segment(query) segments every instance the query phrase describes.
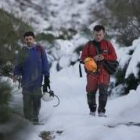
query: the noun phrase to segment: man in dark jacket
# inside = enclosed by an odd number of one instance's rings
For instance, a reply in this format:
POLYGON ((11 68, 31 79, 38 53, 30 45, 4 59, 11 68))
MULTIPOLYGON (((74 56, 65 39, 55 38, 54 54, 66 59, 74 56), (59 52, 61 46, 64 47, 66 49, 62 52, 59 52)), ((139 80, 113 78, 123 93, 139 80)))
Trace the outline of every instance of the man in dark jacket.
POLYGON ((26 44, 26 46, 22 48, 17 57, 15 67, 13 80, 15 81, 18 77, 20 74, 22 77, 21 83, 22 87, 23 101, 23 109, 25 118, 35 123, 37 123, 39 120, 39 116, 38 118, 40 108, 41 106, 41 100, 42 94, 41 89, 43 77, 44 74, 44 82, 46 87, 48 87, 50 86, 49 73, 49 66, 47 58, 44 48, 37 44, 35 44, 35 37, 33 32, 26 32, 24 35, 24 40, 26 44))
POLYGON ((85 45, 82 52, 81 59, 83 62, 84 63, 87 57, 88 58, 93 58, 97 65, 97 71, 95 72, 88 71, 86 68, 87 76, 87 84, 86 88, 87 94, 87 98, 90 111, 90 114, 95 116, 96 114, 96 110, 97 106, 96 101, 96 93, 99 88, 99 101, 98 112, 98 116, 103 117, 105 116, 106 109, 105 109, 107 101, 107 96, 108 96, 107 92, 110 80, 110 76, 109 74, 104 67, 102 63, 105 60, 116 60, 117 58, 116 53, 112 45, 109 41, 105 40, 104 41, 105 29, 102 25, 97 25, 93 28, 93 32, 94 40, 87 43, 85 45))

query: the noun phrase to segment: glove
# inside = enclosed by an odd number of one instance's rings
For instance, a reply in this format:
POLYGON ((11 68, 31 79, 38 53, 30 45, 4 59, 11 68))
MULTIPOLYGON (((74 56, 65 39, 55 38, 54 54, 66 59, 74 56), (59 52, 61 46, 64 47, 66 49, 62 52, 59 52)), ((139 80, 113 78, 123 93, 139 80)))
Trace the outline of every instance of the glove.
POLYGON ((50 87, 50 81, 49 76, 45 76, 44 79, 44 84, 49 87, 50 87))
POLYGON ((47 86, 44 84, 43 87, 43 92, 48 92, 47 86))
POLYGON ((48 91, 47 88, 51 89, 50 88, 50 81, 49 76, 45 76, 44 79, 43 92, 47 92, 48 91))

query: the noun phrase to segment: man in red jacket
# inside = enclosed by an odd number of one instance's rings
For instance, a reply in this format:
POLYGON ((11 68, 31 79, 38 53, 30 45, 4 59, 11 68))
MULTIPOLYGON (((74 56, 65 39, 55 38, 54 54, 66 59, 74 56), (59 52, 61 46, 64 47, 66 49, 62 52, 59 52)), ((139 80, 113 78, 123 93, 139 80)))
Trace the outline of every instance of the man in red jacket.
POLYGON ((90 57, 91 58, 96 62, 97 66, 97 70, 93 72, 89 71, 86 68, 87 78, 87 84, 86 88, 87 94, 87 99, 90 111, 90 115, 96 115, 96 110, 97 106, 96 101, 96 93, 99 88, 99 101, 98 112, 98 116, 103 117, 105 117, 106 108, 105 110, 108 95, 107 92, 110 80, 110 76, 103 66, 102 62, 105 60, 116 60, 117 58, 114 48, 110 42, 104 39, 105 33, 105 28, 101 25, 97 25, 93 28, 93 32, 94 40, 92 41, 87 42, 84 47, 82 52, 81 59, 83 63, 87 61, 85 60, 90 57))

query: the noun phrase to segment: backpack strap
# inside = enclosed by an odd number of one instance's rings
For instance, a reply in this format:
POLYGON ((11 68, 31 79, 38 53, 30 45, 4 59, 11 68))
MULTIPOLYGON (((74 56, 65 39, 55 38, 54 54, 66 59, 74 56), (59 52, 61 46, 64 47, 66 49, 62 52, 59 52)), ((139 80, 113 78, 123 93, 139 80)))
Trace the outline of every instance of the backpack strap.
MULTIPOLYGON (((91 43, 94 45, 96 50, 97 54, 101 54, 102 53, 101 50, 100 43, 97 47, 97 45, 94 40, 89 43, 91 43)), ((106 44, 106 48, 109 52, 108 41, 105 40, 106 44)), ((88 48, 88 56, 90 52, 90 48, 91 44, 90 44, 88 48)))
POLYGON ((43 60, 42 55, 43 49, 41 45, 39 44, 38 43, 36 47, 37 51, 41 57, 41 60, 43 60))
POLYGON ((94 45, 97 53, 98 54, 102 53, 101 52, 100 45, 96 46, 98 45, 94 42, 94 40, 90 41, 89 41, 88 45, 89 43, 87 50, 88 48, 87 53, 89 57, 90 55, 90 48, 92 44, 94 45))
POLYGON ((38 43, 36 47, 38 52, 42 55, 42 51, 43 49, 41 45, 39 44, 38 43))
POLYGON ((101 54, 101 50, 100 43, 97 44, 94 40, 92 42, 95 47, 97 54, 101 54))

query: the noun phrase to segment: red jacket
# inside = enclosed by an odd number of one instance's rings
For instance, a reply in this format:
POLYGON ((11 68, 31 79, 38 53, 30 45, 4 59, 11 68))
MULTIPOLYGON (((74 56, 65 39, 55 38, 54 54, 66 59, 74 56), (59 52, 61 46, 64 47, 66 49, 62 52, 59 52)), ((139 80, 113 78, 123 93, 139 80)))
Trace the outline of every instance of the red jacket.
MULTIPOLYGON (((97 62, 98 70, 97 74, 94 74, 90 72, 86 71, 87 73, 87 84, 86 88, 87 92, 89 92, 96 91, 98 87, 99 84, 100 86, 100 84, 108 86, 110 81, 110 76, 106 70, 104 68, 102 64, 102 63, 98 62, 100 63, 97 62)), ((112 45, 109 41, 103 40, 100 43, 100 51, 102 55, 103 55, 105 60, 116 60, 117 58, 116 53, 113 46, 112 45)), ((84 60, 88 57, 92 57, 92 58, 98 54, 96 50, 96 48, 92 41, 91 41, 87 43, 86 43, 85 47, 83 49, 81 57, 81 59, 84 63, 84 60)), ((97 42, 96 42, 97 44, 99 43, 97 42)))
MULTIPOLYGON (((116 53, 113 46, 110 42, 106 40, 102 40, 100 43, 101 52, 103 53, 100 53, 104 56, 105 60, 116 60, 117 58, 116 53)), ((95 47, 93 43, 88 42, 88 44, 87 42, 83 49, 81 57, 81 60, 84 61, 86 57, 92 57, 92 58, 97 55, 97 52, 95 47)))

